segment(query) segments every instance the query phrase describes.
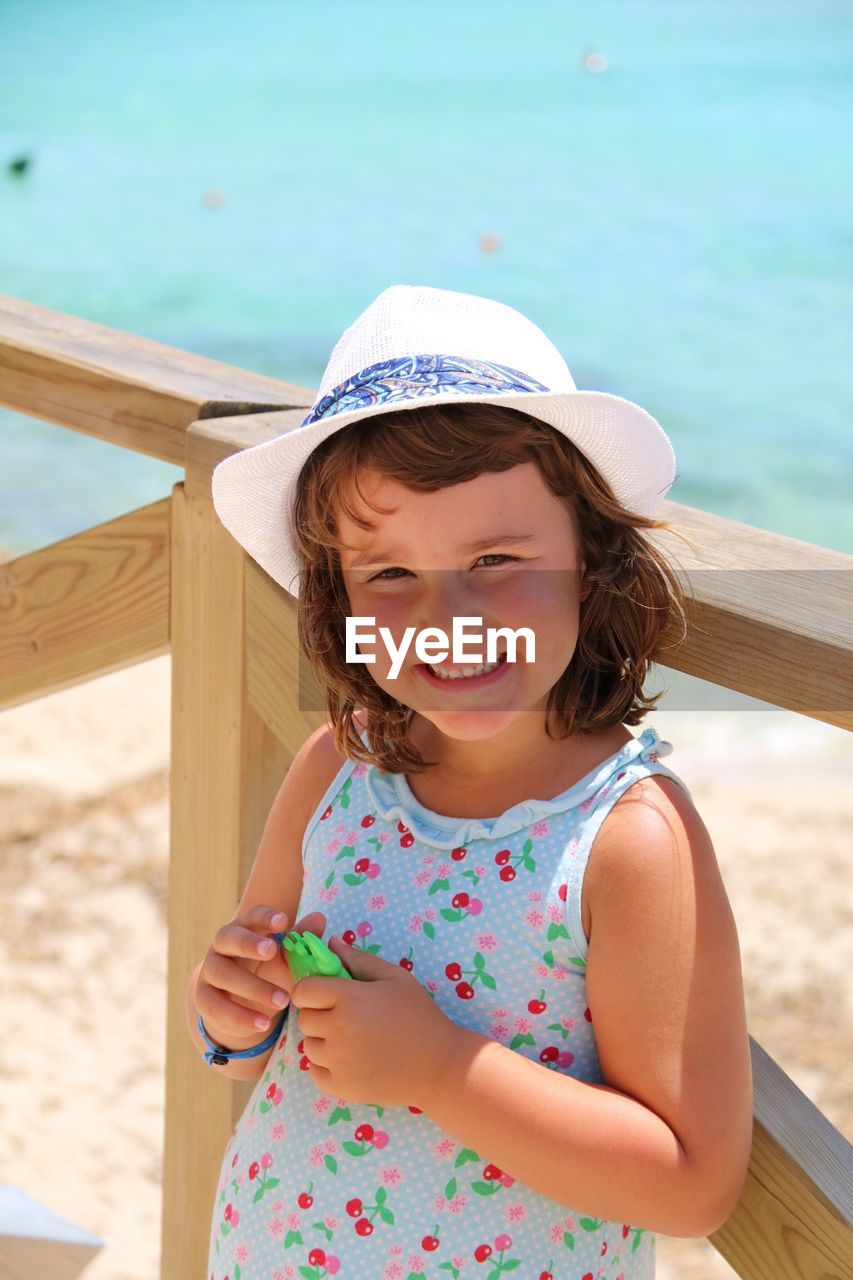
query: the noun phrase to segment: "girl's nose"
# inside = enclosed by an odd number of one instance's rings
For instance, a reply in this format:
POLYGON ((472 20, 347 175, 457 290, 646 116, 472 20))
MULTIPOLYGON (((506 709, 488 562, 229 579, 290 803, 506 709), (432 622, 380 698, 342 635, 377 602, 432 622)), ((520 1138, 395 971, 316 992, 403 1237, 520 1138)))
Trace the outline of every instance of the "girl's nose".
POLYGON ((419 599, 415 617, 411 619, 409 625, 415 625, 419 630, 429 627, 435 627, 452 636, 454 618, 482 618, 484 602, 482 595, 465 575, 449 571, 436 570, 424 576, 424 590, 419 599))

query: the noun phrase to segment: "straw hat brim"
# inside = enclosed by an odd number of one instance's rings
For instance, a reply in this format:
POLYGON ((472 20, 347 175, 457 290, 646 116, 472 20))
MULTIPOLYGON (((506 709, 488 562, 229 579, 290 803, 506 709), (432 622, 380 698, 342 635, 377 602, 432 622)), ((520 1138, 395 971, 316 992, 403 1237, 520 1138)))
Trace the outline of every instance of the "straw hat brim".
POLYGON ((577 390, 570 392, 464 393, 450 391, 397 403, 387 400, 291 429, 269 441, 231 455, 216 467, 211 478, 214 507, 224 526, 273 579, 293 595, 298 596, 299 559, 290 534, 290 514, 298 475, 311 452, 328 436, 355 422, 380 414, 451 403, 491 403, 523 411, 564 433, 585 455, 606 479, 618 501, 629 511, 652 517, 675 479, 676 460, 671 443, 656 419, 639 405, 609 392, 577 390))

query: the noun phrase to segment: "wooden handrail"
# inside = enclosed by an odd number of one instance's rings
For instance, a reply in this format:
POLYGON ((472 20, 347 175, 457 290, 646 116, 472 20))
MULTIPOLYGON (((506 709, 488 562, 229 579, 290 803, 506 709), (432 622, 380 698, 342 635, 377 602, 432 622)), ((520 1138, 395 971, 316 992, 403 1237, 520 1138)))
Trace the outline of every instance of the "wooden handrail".
POLYGON ((0 711, 169 652, 170 648, 170 542, 171 500, 167 498, 0 565, 0 711))
POLYGON ((735 1211, 709 1240, 738 1274, 753 1280, 838 1280, 853 1273, 853 1147, 750 1035, 754 1101, 753 1145, 746 1182, 735 1211))
POLYGON ((76 317, 0 294, 0 405, 4 406, 180 466, 184 464, 184 433, 193 420, 275 408, 312 405, 314 394, 300 387, 250 372, 76 317))

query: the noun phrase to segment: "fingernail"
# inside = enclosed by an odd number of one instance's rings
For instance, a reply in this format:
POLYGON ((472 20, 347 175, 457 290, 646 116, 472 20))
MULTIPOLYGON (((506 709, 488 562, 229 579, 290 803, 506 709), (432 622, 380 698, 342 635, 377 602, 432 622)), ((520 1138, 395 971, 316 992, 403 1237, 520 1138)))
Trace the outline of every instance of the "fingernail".
POLYGON ((286 993, 279 991, 274 991, 272 998, 272 1003, 279 1008, 283 1007, 287 998, 286 993))
POLYGON ((269 1021, 261 1015, 254 1018, 254 1026, 260 1030, 266 1030, 269 1025, 269 1021))
POLYGON ((272 916, 271 922, 273 926, 279 926, 285 923, 286 917, 284 913, 279 912, 272 916))
POLYGON ((267 939, 259 943, 257 947, 258 954, 262 956, 270 956, 274 954, 275 949, 275 945, 271 940, 267 939))

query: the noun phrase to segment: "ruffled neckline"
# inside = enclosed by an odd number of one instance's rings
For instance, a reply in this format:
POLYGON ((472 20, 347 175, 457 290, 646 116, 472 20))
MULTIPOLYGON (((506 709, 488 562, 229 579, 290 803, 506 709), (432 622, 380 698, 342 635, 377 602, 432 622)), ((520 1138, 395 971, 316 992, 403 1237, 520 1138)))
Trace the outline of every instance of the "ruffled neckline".
POLYGON ((372 804, 381 818, 401 820, 416 838, 435 847, 452 848, 476 839, 501 839, 536 822, 589 802, 618 770, 638 759, 655 760, 673 751, 672 744, 661 739, 653 726, 649 726, 569 788, 550 800, 530 799, 518 803, 495 818, 461 818, 438 813, 421 804, 412 791, 404 773, 385 773, 371 765, 365 775, 365 785, 372 804))

